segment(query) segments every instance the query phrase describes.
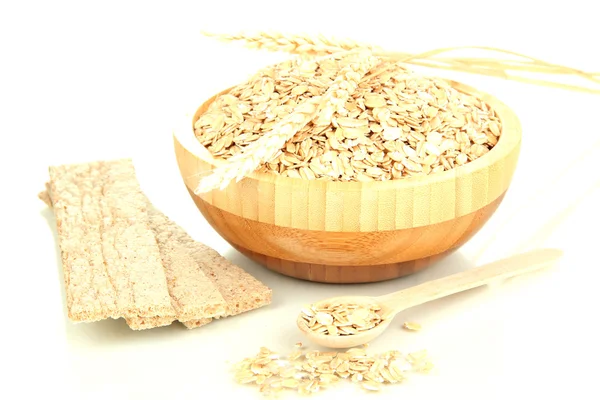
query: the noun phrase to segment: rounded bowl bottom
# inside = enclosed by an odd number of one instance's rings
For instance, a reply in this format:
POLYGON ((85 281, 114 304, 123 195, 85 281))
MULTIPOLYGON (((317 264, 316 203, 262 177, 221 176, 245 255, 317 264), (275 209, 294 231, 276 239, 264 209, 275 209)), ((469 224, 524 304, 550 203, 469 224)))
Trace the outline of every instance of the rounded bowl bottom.
POLYGON ((275 272, 302 280, 325 283, 365 283, 389 280, 417 272, 445 258, 475 235, 493 214, 502 201, 504 194, 479 210, 445 222, 408 229, 366 232, 329 232, 288 228, 244 218, 216 207, 203 200, 187 189, 199 210, 212 227, 235 249, 254 261, 275 272))

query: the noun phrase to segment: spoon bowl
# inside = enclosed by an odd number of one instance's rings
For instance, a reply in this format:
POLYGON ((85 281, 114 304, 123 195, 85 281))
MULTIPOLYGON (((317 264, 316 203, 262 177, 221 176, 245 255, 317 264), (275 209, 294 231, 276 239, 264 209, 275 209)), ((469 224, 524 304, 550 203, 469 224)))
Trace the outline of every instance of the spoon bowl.
POLYGON ((380 303, 379 298, 367 296, 339 296, 320 301, 314 304, 316 306, 326 306, 332 303, 350 303, 360 305, 366 305, 373 304, 382 307, 378 313, 383 317, 390 314, 392 318, 382 318, 381 322, 374 327, 361 333, 356 335, 340 336, 325 335, 312 331, 301 313, 298 317, 296 322, 299 329, 313 342, 325 347, 334 348, 348 348, 357 346, 371 341, 375 339, 383 333, 387 329, 393 318, 394 312, 393 308, 380 303))
POLYGON ((326 307, 331 304, 376 305, 380 308, 377 312, 382 320, 372 328, 350 335, 331 335, 313 331, 300 313, 297 319, 298 328, 313 342, 323 347, 336 348, 349 348, 368 343, 380 336, 390 325, 396 314, 405 309, 460 292, 484 285, 496 280, 505 279, 543 268, 553 264, 562 256, 562 251, 558 249, 538 249, 493 262, 484 266, 475 268, 386 295, 377 297, 363 296, 341 296, 322 300, 314 304, 315 308, 326 307))

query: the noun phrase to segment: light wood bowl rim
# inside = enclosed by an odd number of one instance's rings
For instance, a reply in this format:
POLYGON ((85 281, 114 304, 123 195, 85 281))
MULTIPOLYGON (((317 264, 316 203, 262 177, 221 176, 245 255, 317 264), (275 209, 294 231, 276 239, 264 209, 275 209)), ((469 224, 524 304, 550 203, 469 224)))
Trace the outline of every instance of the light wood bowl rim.
MULTIPOLYGON (((457 81, 446 79, 455 89, 468 94, 475 94, 492 108, 498 115, 502 124, 502 130, 497 144, 486 154, 475 160, 447 171, 440 172, 429 175, 417 175, 396 180, 384 181, 360 182, 353 181, 347 182, 320 180, 309 180, 287 177, 269 173, 253 172, 245 177, 259 181, 272 183, 278 186, 297 187, 324 190, 360 191, 367 190, 389 190, 421 186, 436 182, 453 181, 459 176, 470 175, 486 168, 504 159, 520 144, 522 133, 520 121, 514 111, 496 97, 473 87, 457 81)), ((184 149, 197 158, 215 167, 222 164, 223 160, 215 159, 210 153, 196 138, 193 125, 198 118, 200 109, 212 102, 218 96, 231 91, 231 87, 211 96, 196 107, 195 111, 186 113, 177 126, 173 133, 174 139, 178 141, 184 149)))

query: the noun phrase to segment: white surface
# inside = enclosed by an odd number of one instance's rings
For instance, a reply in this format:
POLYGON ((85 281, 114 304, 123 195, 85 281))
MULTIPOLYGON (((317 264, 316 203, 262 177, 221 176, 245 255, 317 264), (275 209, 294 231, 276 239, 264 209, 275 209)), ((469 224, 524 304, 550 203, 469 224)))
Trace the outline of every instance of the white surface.
MULTIPOLYGON (((455 77, 496 95, 517 112, 523 124, 524 138, 519 166, 504 203, 483 230, 458 253, 435 267, 397 281, 352 287, 312 284, 273 274, 234 252, 204 221, 185 192, 174 159, 170 130, 184 110, 275 59, 273 55, 246 51, 200 38, 200 29, 236 32, 241 28, 323 33, 371 41, 389 48, 416 51, 451 45, 493 45, 590 70, 600 70, 597 48, 600 33, 591 2, 575 1, 539 6, 527 1, 493 3, 459 0, 448 2, 386 2, 374 0, 356 5, 344 1, 338 13, 330 1, 266 2, 164 2, 159 6, 152 2, 3 2, 0 6, 0 159, 2 183, 1 211, 2 295, 3 398, 25 398, 58 394, 64 399, 203 398, 210 395, 259 397, 254 389, 233 385, 227 363, 253 354, 263 345, 283 352, 302 339, 293 322, 301 304, 341 293, 383 294, 535 246, 558 246, 566 252, 563 262, 553 271, 514 281, 499 287, 481 288, 409 310, 398 316, 392 329, 371 345, 371 351, 428 348, 438 368, 435 373, 383 391, 382 397, 434 399, 445 397, 501 399, 564 394, 583 399, 597 398, 598 322, 598 227, 600 196, 597 154, 600 149, 600 96, 584 95, 468 75, 455 77), (66 319, 53 216, 36 197, 46 179, 48 165, 133 156, 144 191, 167 214, 199 238, 274 288, 272 306, 188 332, 179 325, 142 332, 131 332, 121 320, 75 326, 66 319), (411 334, 399 328, 404 320, 421 322, 425 330, 411 334)), ((343 385, 320 394, 321 399, 343 394, 348 399, 363 395, 355 386, 343 385)))

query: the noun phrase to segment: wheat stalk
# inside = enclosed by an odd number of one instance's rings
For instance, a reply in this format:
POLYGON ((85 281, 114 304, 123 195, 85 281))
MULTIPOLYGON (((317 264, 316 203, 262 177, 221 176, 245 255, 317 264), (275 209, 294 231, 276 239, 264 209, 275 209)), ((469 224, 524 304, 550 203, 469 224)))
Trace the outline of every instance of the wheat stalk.
POLYGON ((253 49, 258 49, 277 52, 284 52, 293 54, 315 56, 321 56, 330 55, 346 51, 367 50, 374 51, 377 47, 370 45, 347 39, 337 38, 329 38, 322 35, 314 36, 303 34, 286 35, 281 33, 260 32, 256 33, 220 34, 212 33, 203 31, 202 34, 224 42, 243 42, 245 47, 253 49))
POLYGON ((321 96, 315 96, 295 108, 294 113, 282 119, 267 133, 247 146, 239 153, 229 159, 227 163, 220 165, 213 170, 211 174, 201 179, 195 193, 200 194, 216 189, 222 190, 232 181, 238 181, 259 168, 261 164, 268 162, 277 156, 279 152, 295 134, 311 121, 316 119, 316 125, 328 125, 331 121, 333 113, 344 106, 349 96, 355 91, 362 79, 380 60, 366 50, 355 54, 350 54, 345 56, 355 57, 355 61, 350 63, 342 68, 329 89, 321 96))
POLYGON ((582 71, 578 69, 551 63, 515 52, 492 47, 472 46, 443 48, 417 54, 384 50, 378 47, 345 39, 327 38, 322 35, 315 37, 307 35, 298 35, 260 32, 256 33, 224 34, 216 34, 203 32, 203 34, 226 42, 239 41, 245 43, 246 47, 271 51, 279 51, 306 56, 319 56, 360 49, 371 49, 374 56, 390 58, 406 64, 430 68, 470 73, 516 81, 525 83, 590 93, 600 94, 600 90, 583 86, 563 84, 558 82, 511 75, 510 71, 560 75, 574 75, 588 81, 600 84, 600 73, 582 71), (448 52, 466 49, 496 52, 517 57, 525 60, 480 59, 469 57, 435 57, 448 52))

